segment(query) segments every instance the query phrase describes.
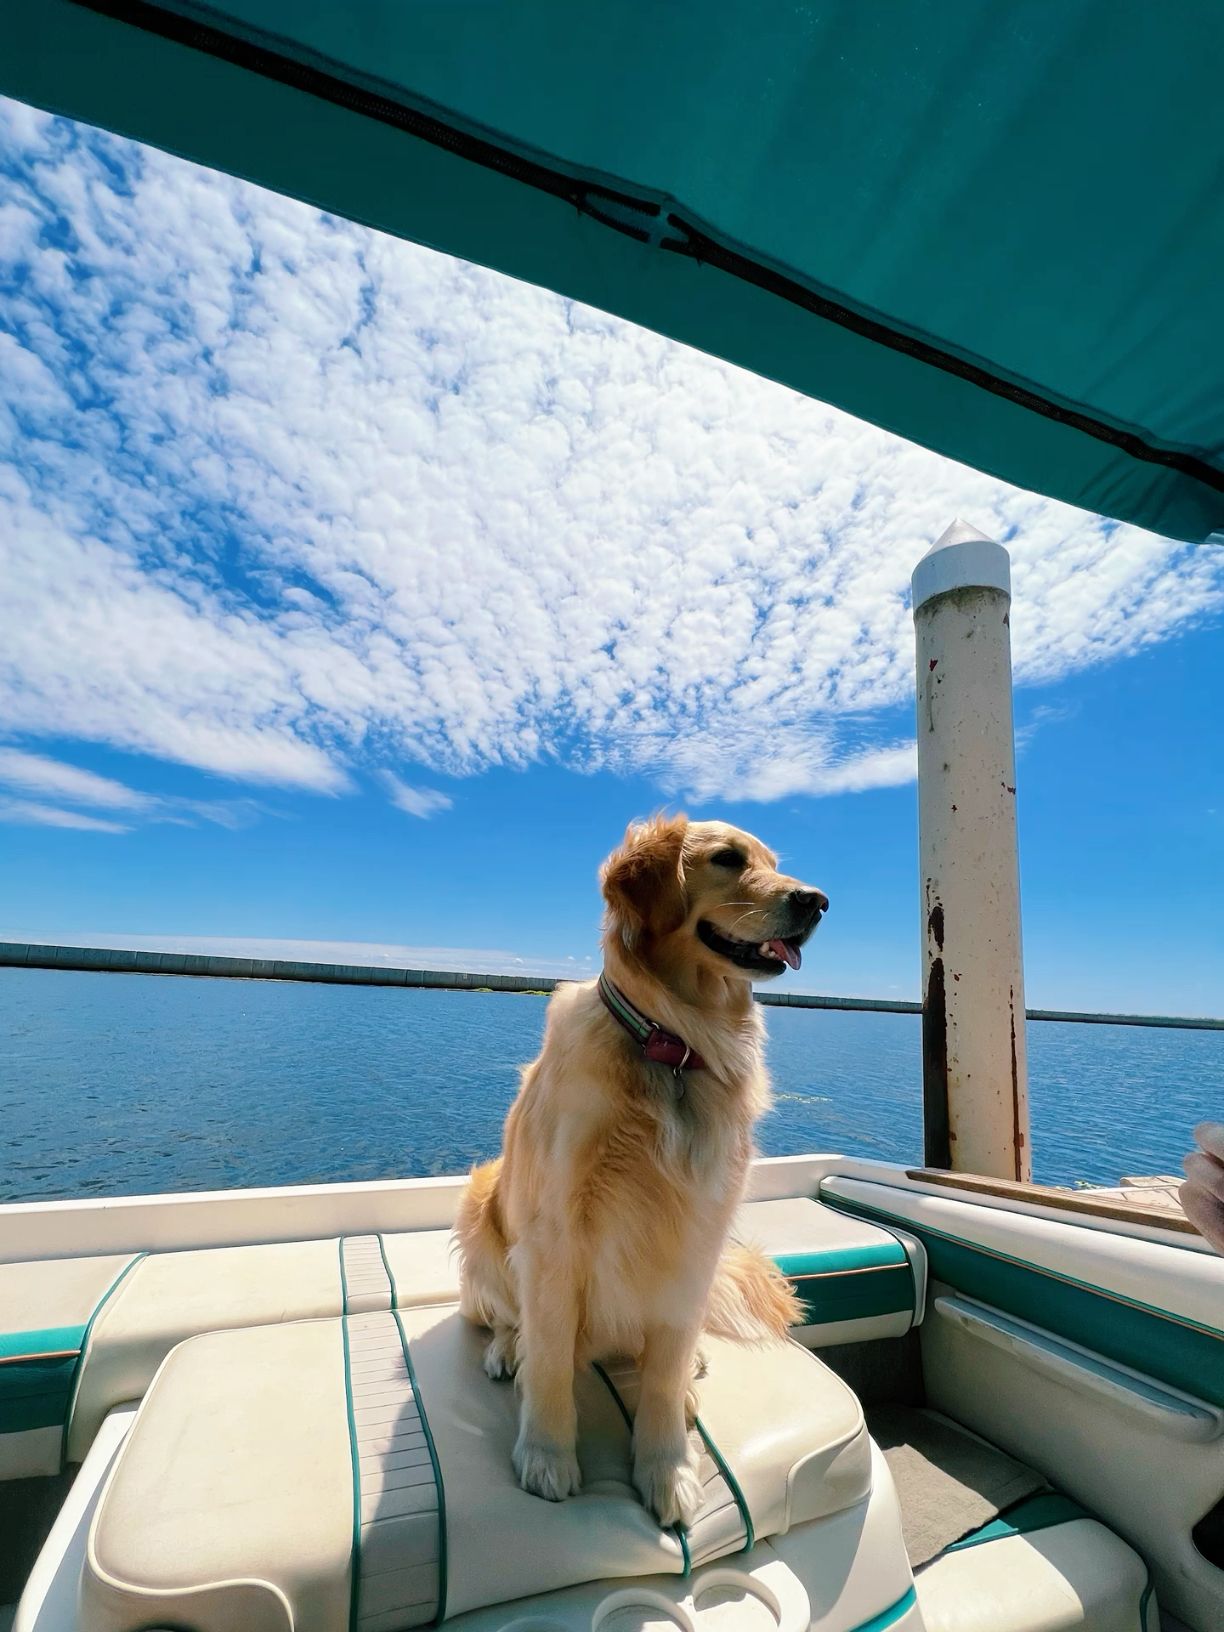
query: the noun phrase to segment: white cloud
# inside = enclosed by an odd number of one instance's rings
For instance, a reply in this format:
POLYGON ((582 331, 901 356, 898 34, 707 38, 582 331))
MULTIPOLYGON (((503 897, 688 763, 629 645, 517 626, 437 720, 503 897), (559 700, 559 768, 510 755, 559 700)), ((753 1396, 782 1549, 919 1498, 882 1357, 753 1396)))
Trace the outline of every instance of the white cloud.
POLYGON ((238 830, 251 825, 261 817, 271 814, 268 807, 254 800, 245 798, 218 800, 201 800, 186 798, 164 798, 159 801, 156 819, 193 825, 193 819, 207 822, 232 830, 238 830))
MULTIPOLYGON (((269 811, 250 798, 203 800, 180 796, 158 796, 136 790, 118 781, 42 755, 0 746, 0 786, 57 798, 69 804, 122 811, 131 818, 193 826, 201 820, 231 829, 243 828, 269 811)), ((39 820, 58 826, 93 826, 88 821, 67 821, 65 811, 45 813, 45 807, 18 803, 12 808, 44 811, 39 820)), ((130 828, 102 824, 103 829, 120 832, 130 828)))
POLYGON ((1061 723, 1073 717, 1077 709, 1063 704, 1050 705, 1042 704, 1029 711, 1027 718, 1017 723, 1015 729, 1015 743, 1017 754, 1023 754, 1039 731, 1049 725, 1061 723))
POLYGON ((128 832, 129 826, 106 819, 98 818, 76 811, 67 810, 32 801, 0 799, 0 821, 22 825, 38 825, 69 829, 116 834, 128 832))
POLYGON ((659 776, 668 794, 704 802, 721 798, 767 802, 798 794, 819 796, 906 784, 916 777, 916 745, 910 740, 875 746, 855 746, 850 734, 794 725, 775 728, 769 734, 766 752, 762 751, 762 722, 749 720, 732 726, 716 723, 643 752, 643 757, 659 766, 659 776))
POLYGON ((11 335, 0 380, 0 711, 13 735, 76 735, 245 781, 343 793, 368 754, 452 776, 545 758, 648 775, 669 797, 764 799, 892 784, 912 775, 910 568, 956 514, 1009 543, 1013 558, 1015 670, 1023 686, 1124 657, 1224 607, 1224 553, 1189 549, 1006 487, 785 390, 588 309, 146 150, 0 104, 8 171, 0 167, 0 272, 10 279, 0 310, 11 335))
POLYGON ((437 790, 409 786, 391 772, 383 771, 380 776, 387 788, 392 802, 398 809, 417 818, 426 819, 440 812, 452 808, 453 802, 451 798, 437 790))
POLYGON ((116 781, 46 757, 0 746, 0 785, 38 794, 61 798, 73 803, 96 807, 126 810, 143 810, 152 803, 149 797, 116 781))

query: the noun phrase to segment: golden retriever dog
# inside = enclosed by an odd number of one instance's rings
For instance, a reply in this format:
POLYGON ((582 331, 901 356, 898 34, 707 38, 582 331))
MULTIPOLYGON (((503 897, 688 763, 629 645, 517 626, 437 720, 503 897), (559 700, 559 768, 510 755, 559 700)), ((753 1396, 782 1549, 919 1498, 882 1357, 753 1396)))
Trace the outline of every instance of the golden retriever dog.
POLYGON ((492 1379, 517 1374, 522 1410, 513 1464, 525 1490, 560 1501, 581 1488, 576 1450, 575 1370, 603 1358, 632 1358, 641 1368, 633 1434, 635 1484, 662 1524, 690 1524, 703 1499, 689 1433, 699 1341, 702 1330, 747 1341, 781 1340, 798 1313, 791 1289, 772 1263, 755 1250, 728 1244, 728 1232, 746 1184, 755 1122, 769 1103, 761 1018, 751 984, 800 965, 800 948, 829 906, 823 893, 779 872, 775 855, 753 836, 720 822, 690 822, 682 815, 635 824, 600 873, 606 908, 601 979, 558 987, 549 1005, 542 1053, 523 1072, 520 1091, 506 1118, 502 1157, 474 1170, 458 1214, 463 1315, 491 1331, 484 1367, 492 1379))

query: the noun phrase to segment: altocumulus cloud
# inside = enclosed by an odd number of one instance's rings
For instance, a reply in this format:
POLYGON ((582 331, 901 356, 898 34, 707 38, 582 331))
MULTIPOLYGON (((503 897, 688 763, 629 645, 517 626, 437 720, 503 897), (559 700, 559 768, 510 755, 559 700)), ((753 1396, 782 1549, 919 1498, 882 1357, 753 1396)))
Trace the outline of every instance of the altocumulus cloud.
MULTIPOLYGON (((554 756, 575 767, 645 773, 668 795, 765 799, 887 785, 913 776, 913 746, 895 711, 912 689, 907 587, 911 565, 954 515, 963 514, 1013 548, 1017 679, 1040 682, 1130 653, 1221 607, 1223 560, 1047 502, 944 461, 815 403, 564 299, 379 235, 187 164, 10 104, 0 104, 0 548, 3 558, 0 713, 12 738, 54 733, 118 746, 245 781, 340 794, 360 772, 390 761, 453 776, 554 756)), ((111 813, 65 818, 98 826, 141 814, 120 795, 28 775, 23 790, 111 813)), ((444 795, 392 781, 390 798, 415 816, 441 809, 444 795)))

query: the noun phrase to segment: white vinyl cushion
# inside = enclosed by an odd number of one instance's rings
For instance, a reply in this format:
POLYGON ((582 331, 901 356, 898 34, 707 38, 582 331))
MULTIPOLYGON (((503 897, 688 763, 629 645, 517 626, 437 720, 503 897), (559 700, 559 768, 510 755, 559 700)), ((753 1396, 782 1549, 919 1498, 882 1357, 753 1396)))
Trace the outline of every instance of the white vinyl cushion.
POLYGON ((32 1261, 0 1264, 0 1332, 11 1333, 86 1324, 109 1288, 135 1255, 129 1253, 85 1258, 32 1261))
MULTIPOLYGON (((918 1573, 917 1590, 926 1632, 1148 1632, 1140 1623, 1140 1608, 1147 1582, 1147 1571, 1137 1554, 1097 1520, 1079 1519, 1030 1534, 1006 1537, 947 1553, 918 1573)), ((1156 1623, 1154 1606, 1150 1611, 1153 1631, 1156 1623)))
MULTIPOLYGON (((357 1624, 365 1632, 386 1632, 431 1620, 443 1591, 447 1615, 593 1579, 682 1572, 684 1559, 676 1533, 661 1530, 632 1490, 630 1434, 611 1391, 593 1371, 577 1379, 584 1492, 566 1503, 548 1504, 520 1490, 510 1463, 518 1412, 514 1387, 489 1381, 481 1367, 483 1336, 447 1305, 402 1313, 406 1361, 395 1314, 375 1310, 347 1318, 353 1420, 350 1438, 343 1321, 321 1321, 215 1333, 184 1343, 171 1354, 150 1389, 95 1514, 82 1586, 83 1613, 92 1632, 125 1632, 162 1622, 216 1632, 239 1626, 253 1632, 345 1632, 348 1626, 355 1447, 360 1491, 357 1624)), ((700 1418, 742 1496, 711 1479, 711 1522, 701 1534, 702 1557, 743 1547, 744 1525, 726 1520, 732 1501, 746 1501, 758 1539, 863 1501, 871 1486, 870 1445, 857 1399, 836 1376, 796 1344, 751 1349, 712 1340, 707 1348, 708 1374, 697 1384, 700 1418)))
POLYGON ((328 1320, 204 1335, 180 1344, 157 1374, 104 1489, 90 1529, 81 1587, 81 1624, 92 1632, 114 1632, 166 1623, 211 1632, 338 1632, 348 1625, 349 1561, 352 1538, 352 1481, 340 1322, 328 1320))
MULTIPOLYGON (((459 1279, 449 1231, 422 1231, 379 1237, 375 1235, 153 1254, 141 1259, 119 1285, 95 1322, 83 1360, 68 1438, 68 1459, 81 1460, 106 1413, 120 1403, 140 1398, 161 1362, 177 1343, 205 1332, 318 1318, 391 1308, 392 1284, 401 1307, 457 1300, 459 1279)), ((29 1266, 3 1266, 0 1273, 29 1266)))
MULTIPOLYGON (((433 1230, 247 1246, 0 1265, 0 1332, 85 1325, 97 1312, 79 1368, 67 1439, 68 1460, 80 1461, 109 1409, 141 1397, 160 1363, 177 1343, 204 1332, 369 1311, 445 1306, 458 1299, 459 1265, 453 1231, 433 1230)), ((842 1264, 896 1240, 874 1225, 847 1218, 811 1200, 799 1198, 745 1204, 737 1215, 736 1234, 780 1259, 807 1263, 819 1273, 823 1261, 842 1264)), ((21 1435, 0 1433, 0 1478, 57 1469, 62 1432, 58 1425, 21 1435)), ((921 1313, 921 1308, 850 1320, 827 1320, 803 1329, 802 1340, 810 1346, 903 1333, 921 1313)))
POLYGON ((741 1204, 731 1231, 737 1240, 753 1245, 778 1262, 807 1303, 809 1322, 796 1330, 797 1339, 810 1349, 901 1336, 923 1319, 927 1269, 925 1247, 913 1236, 847 1215, 810 1198, 787 1198, 741 1204))
POLYGON ((456 1302, 459 1296, 459 1261, 454 1232, 438 1230, 383 1235, 383 1248, 393 1281, 398 1305, 402 1307, 417 1307, 456 1302))
POLYGON ((70 1402, 76 1362, 74 1357, 84 1340, 91 1316, 135 1256, 124 1254, 86 1258, 19 1262, 0 1265, 0 1355, 4 1368, 0 1381, 8 1386, 0 1391, 0 1481, 49 1476, 60 1470, 63 1447, 63 1420, 70 1402), (44 1390, 43 1409, 31 1423, 27 1399, 22 1397, 23 1378, 38 1377, 34 1386, 44 1390), (45 1367, 48 1361, 56 1376, 52 1385, 45 1367))
POLYGON ((151 1255, 141 1260, 124 1279, 96 1319, 83 1360, 68 1436, 68 1459, 80 1461, 107 1412, 118 1404, 141 1397, 163 1359, 175 1345, 197 1334, 233 1327, 262 1325, 339 1314, 342 1306, 338 1240, 210 1249, 151 1255))
POLYGON ((808 1198, 786 1198, 775 1200, 745 1203, 737 1210, 733 1227, 734 1238, 754 1245, 770 1256, 779 1257, 806 1253, 816 1255, 826 1252, 870 1248, 886 1237, 886 1233, 870 1222, 848 1216, 808 1198))

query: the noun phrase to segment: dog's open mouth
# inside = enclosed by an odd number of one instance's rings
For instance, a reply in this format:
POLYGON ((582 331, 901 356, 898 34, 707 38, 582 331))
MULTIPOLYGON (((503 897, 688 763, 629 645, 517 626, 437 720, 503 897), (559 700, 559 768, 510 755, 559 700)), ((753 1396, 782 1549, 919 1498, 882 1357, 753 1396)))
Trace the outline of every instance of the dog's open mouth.
POLYGON ((801 945, 806 936, 791 939, 773 938, 758 942, 750 942, 725 935, 706 920, 699 920, 696 933, 708 948, 742 968, 761 973, 777 973, 786 966, 798 971, 802 961, 801 945))

